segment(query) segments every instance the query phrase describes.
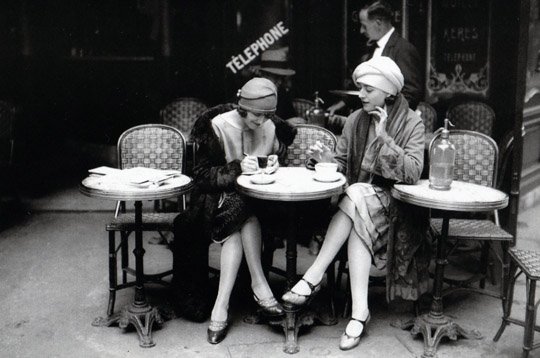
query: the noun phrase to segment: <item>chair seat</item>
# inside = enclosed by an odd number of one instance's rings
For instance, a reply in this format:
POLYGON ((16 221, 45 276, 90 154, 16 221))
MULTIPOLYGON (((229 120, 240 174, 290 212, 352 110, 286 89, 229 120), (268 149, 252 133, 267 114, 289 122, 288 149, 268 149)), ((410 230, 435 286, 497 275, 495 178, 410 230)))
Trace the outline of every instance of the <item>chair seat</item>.
POLYGON ((529 250, 523 250, 514 248, 509 250, 510 256, 516 263, 519 267, 526 275, 528 277, 533 280, 540 280, 540 253, 535 251, 529 250))
MULTIPOLYGON (((513 236, 490 220, 466 219, 450 219, 448 237, 449 239, 472 240, 510 241, 513 241, 513 236)), ((442 229, 442 219, 436 218, 431 219, 431 226, 436 235, 441 235, 442 229)))
MULTIPOLYGON (((170 213, 157 213, 154 212, 150 213, 142 213, 142 227, 143 231, 171 231, 173 228, 173 223, 178 213, 174 212, 170 213)), ((106 231, 133 231, 135 228, 135 221, 134 214, 121 214, 112 220, 106 227, 106 231)))

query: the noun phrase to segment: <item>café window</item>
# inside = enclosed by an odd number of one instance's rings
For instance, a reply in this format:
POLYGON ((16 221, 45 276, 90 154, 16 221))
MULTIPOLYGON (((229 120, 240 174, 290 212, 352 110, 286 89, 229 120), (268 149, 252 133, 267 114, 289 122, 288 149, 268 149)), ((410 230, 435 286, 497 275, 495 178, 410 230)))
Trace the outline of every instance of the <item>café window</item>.
POLYGON ((530 3, 529 35, 526 81, 525 107, 533 107, 540 106, 540 0, 532 0, 530 3))

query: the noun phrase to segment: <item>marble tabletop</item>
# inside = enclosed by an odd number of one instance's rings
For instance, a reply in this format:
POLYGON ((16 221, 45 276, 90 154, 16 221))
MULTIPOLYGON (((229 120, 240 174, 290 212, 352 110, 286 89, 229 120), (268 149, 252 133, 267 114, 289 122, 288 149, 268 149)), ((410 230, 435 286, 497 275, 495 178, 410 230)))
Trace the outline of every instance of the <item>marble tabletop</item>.
POLYGON ((324 182, 318 181, 314 171, 301 167, 281 167, 273 174, 269 175, 274 181, 268 184, 254 184, 257 179, 254 175, 242 175, 237 178, 237 187, 240 192, 248 196, 260 199, 280 201, 306 201, 323 199, 338 195, 342 193, 346 186, 346 179, 342 174, 337 173, 335 181, 329 182, 324 182))
POLYGON ((500 190, 476 184, 458 181, 453 181, 450 190, 437 190, 429 188, 429 180, 420 180, 416 185, 398 184, 394 185, 391 192, 393 197, 399 200, 412 204, 424 207, 436 209, 469 212, 482 211, 490 211, 505 208, 508 204, 508 195, 500 190))
POLYGON ((185 175, 182 174, 168 179, 158 185, 136 186, 101 175, 90 175, 82 181, 79 187, 80 192, 87 196, 118 201, 131 201, 154 200, 164 199, 179 196, 191 190, 193 186, 193 180, 185 175))

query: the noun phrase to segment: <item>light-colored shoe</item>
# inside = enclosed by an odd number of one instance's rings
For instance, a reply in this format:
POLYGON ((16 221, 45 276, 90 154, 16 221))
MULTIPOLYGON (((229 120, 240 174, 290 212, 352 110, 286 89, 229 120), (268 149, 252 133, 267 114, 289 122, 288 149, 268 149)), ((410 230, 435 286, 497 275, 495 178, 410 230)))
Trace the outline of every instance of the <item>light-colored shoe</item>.
POLYGON ((287 291, 282 297, 283 301, 296 306, 301 306, 305 304, 309 303, 316 293, 320 291, 321 285, 321 281, 316 285, 312 284, 303 278, 301 278, 301 281, 304 281, 310 289, 310 293, 306 295, 297 293, 292 291, 292 289, 287 291))
POLYGON ((354 318, 350 319, 358 322, 362 324, 363 329, 360 335, 355 337, 347 334, 345 330, 341 337, 339 347, 342 350, 349 350, 356 347, 360 343, 360 339, 367 334, 368 330, 368 326, 370 319, 370 312, 367 317, 364 321, 354 318))

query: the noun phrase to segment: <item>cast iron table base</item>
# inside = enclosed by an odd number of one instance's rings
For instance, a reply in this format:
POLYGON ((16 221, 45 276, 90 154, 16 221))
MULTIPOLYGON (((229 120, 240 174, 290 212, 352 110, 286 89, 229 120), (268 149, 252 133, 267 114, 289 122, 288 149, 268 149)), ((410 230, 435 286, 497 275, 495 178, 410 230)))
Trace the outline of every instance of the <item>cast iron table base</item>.
POLYGON ((408 329, 412 327, 411 332, 412 335, 422 334, 424 339, 424 351, 422 355, 423 358, 436 357, 436 353, 437 347, 441 339, 445 336, 452 340, 456 340, 459 336, 470 339, 481 339, 482 337, 478 330, 466 330, 456 323, 450 318, 443 314, 442 289, 444 274, 444 268, 448 263, 446 256, 446 240, 448 236, 449 220, 449 216, 444 212, 443 217, 442 234, 439 238, 437 244, 437 253, 435 275, 433 293, 433 298, 429 313, 421 315, 410 321, 396 325, 403 329, 408 329))
POLYGON ((155 346, 151 336, 154 323, 160 325, 164 322, 156 307, 149 305, 146 299, 144 287, 144 263, 143 259, 145 252, 143 245, 142 220, 142 201, 135 201, 135 250, 134 248, 136 278, 134 302, 124 308, 120 313, 111 315, 104 319, 98 317, 92 324, 95 326, 109 326, 118 321, 120 329, 126 329, 129 324, 133 325, 137 331, 139 338, 139 345, 144 348, 149 348, 155 346))
POLYGON ((469 330, 465 329, 448 317, 443 315, 440 317, 434 317, 430 312, 419 316, 414 319, 404 323, 400 324, 400 328, 404 329, 408 329, 412 328, 410 332, 412 336, 420 334, 424 337, 424 351, 421 357, 426 358, 436 357, 436 352, 439 342, 443 337, 447 337, 452 340, 456 340, 460 337, 471 339, 481 339, 482 336, 478 330, 469 330))
POLYGON ((122 308, 122 311, 105 318, 101 317, 96 318, 92 323, 93 326, 103 327, 107 327, 117 323, 121 329, 125 330, 129 324, 133 325, 137 331, 139 338, 139 345, 143 348, 149 348, 155 346, 151 336, 154 323, 160 326, 163 324, 163 320, 157 308, 146 305, 139 307, 134 303, 122 308))

